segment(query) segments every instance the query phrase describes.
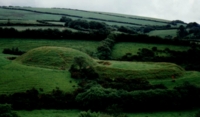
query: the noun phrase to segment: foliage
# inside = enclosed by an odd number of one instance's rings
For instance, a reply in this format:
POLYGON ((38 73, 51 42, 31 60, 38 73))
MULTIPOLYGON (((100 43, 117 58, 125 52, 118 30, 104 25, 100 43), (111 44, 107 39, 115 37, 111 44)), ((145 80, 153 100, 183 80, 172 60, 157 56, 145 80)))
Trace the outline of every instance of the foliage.
POLYGON ((138 51, 137 55, 132 55, 131 53, 127 53, 123 56, 122 56, 120 60, 129 61, 143 61, 160 62, 164 62, 162 61, 168 62, 175 63, 182 66, 187 70, 200 70, 199 61, 200 57, 198 53, 200 52, 200 49, 197 44, 196 46, 195 44, 193 45, 191 45, 190 49, 189 49, 186 51, 180 51, 172 50, 168 48, 166 48, 163 50, 156 49, 155 47, 151 49, 143 48, 138 50, 138 51), (159 56, 159 54, 166 54, 166 56, 159 56))
POLYGON ((24 54, 25 52, 20 50, 16 47, 17 48, 8 49, 10 48, 4 48, 3 52, 1 53, 7 54, 20 55, 24 54))
POLYGON ((0 117, 19 117, 16 113, 12 111, 11 106, 12 105, 4 104, 0 104, 0 117))
POLYGON ((200 111, 198 111, 195 115, 194 117, 200 117, 200 111))
POLYGON ((134 34, 136 32, 134 30, 128 27, 122 26, 118 28, 118 31, 127 33, 131 33, 134 34))
POLYGON ((88 111, 83 111, 79 113, 78 117, 100 117, 100 113, 92 112, 90 110, 88 111))
POLYGON ((82 57, 75 57, 73 63, 70 68, 69 71, 71 73, 71 77, 74 78, 80 78, 85 79, 83 78, 89 79, 93 79, 98 78, 98 75, 89 61, 86 61, 86 59, 82 57))
POLYGON ((106 88, 110 88, 120 90, 122 89, 128 91, 143 90, 158 89, 166 89, 166 86, 162 85, 164 84, 151 85, 146 79, 138 78, 131 79, 125 78, 117 78, 114 80, 112 80, 108 78, 103 78, 105 79, 99 79, 98 81, 99 85, 100 83, 102 87, 106 88))
POLYGON ((80 30, 88 29, 89 28, 89 24, 87 20, 83 20, 77 19, 79 20, 74 20, 68 23, 68 24, 70 28, 74 28, 80 30))
POLYGON ((183 38, 188 35, 188 33, 186 29, 183 25, 181 25, 178 30, 177 33, 178 38, 182 39, 183 38))
POLYGON ((60 22, 64 22, 68 24, 68 22, 71 22, 72 20, 72 19, 65 16, 62 16, 60 20, 60 22))
POLYGON ((99 59, 106 60, 111 59, 111 57, 112 49, 115 43, 115 39, 116 35, 114 34, 110 34, 106 39, 102 40, 100 44, 97 48, 97 54, 99 59))
MULTIPOLYGON (((109 31, 107 30, 92 31, 88 33, 79 31, 80 32, 73 32, 70 30, 63 30, 61 31, 57 29, 28 29, 21 31, 19 31, 13 28, 0 28, 1 35, 0 36, 2 38, 23 38, 42 39, 42 38, 45 39, 71 39, 88 40, 93 40, 97 41, 105 39, 109 33, 109 31)), ((78 24, 77 27, 79 27, 78 24)), ((84 25, 84 20, 83 23, 84 25)))

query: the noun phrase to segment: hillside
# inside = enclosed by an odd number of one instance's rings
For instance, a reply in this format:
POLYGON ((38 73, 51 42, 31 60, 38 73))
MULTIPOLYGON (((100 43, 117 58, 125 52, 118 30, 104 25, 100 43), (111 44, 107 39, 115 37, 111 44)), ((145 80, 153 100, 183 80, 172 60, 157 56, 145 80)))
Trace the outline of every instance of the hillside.
MULTIPOLYGON (((164 19, 160 19, 130 15, 73 9, 61 8, 42 8, 6 6, 0 6, 0 101, 0 105, 7 103, 17 110, 56 109, 68 109, 91 110, 91 111, 79 113, 81 114, 90 115, 94 112, 100 112, 95 114, 99 114, 111 117, 127 117, 122 113, 170 111, 198 109, 200 104, 200 82, 199 78, 200 74, 200 47, 198 41, 200 37, 200 25, 194 22, 187 24, 180 20, 169 21, 164 19)), ((51 110, 45 112, 51 113, 51 110)), ((75 116, 73 112, 71 116, 75 116)))
MULTIPOLYGON (((7 7, 1 7, 0 10, 1 16, 5 16, 4 12, 5 13, 6 11, 6 14, 7 18, 12 19, 21 19, 32 20, 36 20, 35 18, 37 18, 37 20, 59 20, 59 19, 61 16, 65 16, 69 17, 73 19, 81 19, 79 18, 85 19, 91 21, 100 21, 105 22, 112 25, 134 25, 138 26, 147 25, 165 25, 170 21, 152 18, 148 18, 136 16, 128 16, 116 14, 107 13, 97 12, 88 11, 69 9, 65 9, 47 8, 29 8, 7 7), (15 10, 14 12, 11 10, 15 10), (12 14, 14 13, 15 15, 12 14)), ((4 19, 4 17, 0 17, 0 19, 4 19)))
POLYGON ((84 57, 86 61, 92 65, 94 64, 93 61, 93 59, 86 54, 77 50, 68 48, 58 47, 50 47, 46 46, 48 47, 41 47, 34 49, 31 50, 25 54, 17 58, 16 61, 18 61, 23 64, 28 65, 37 66, 47 68, 51 68, 65 70, 65 69, 68 70, 71 66, 73 62, 75 57, 84 57))

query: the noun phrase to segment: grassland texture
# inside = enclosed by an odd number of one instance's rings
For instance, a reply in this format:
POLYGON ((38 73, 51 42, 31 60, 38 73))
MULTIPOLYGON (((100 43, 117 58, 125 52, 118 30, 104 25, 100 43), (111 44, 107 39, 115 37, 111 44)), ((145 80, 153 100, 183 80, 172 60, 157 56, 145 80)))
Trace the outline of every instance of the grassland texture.
POLYGON ((4 48, 8 48, 17 47, 21 50, 26 51, 28 51, 32 49, 44 46, 50 46, 63 47, 76 49, 82 51, 86 53, 94 53, 98 50, 95 49, 98 47, 99 43, 100 42, 94 41, 76 40, 70 39, 72 40, 49 40, 41 39, 37 40, 31 39, 0 39, 0 52, 2 52, 4 48))
POLYGON ((108 14, 99 13, 93 12, 88 12, 77 10, 58 9, 42 8, 23 8, 20 10, 15 9, 13 10, 9 9, 5 9, 1 8, 0 11, 0 13, 1 15, 11 19, 22 19, 23 16, 23 19, 31 19, 40 20, 45 18, 47 20, 59 20, 58 17, 65 15, 73 19, 77 19, 77 18, 81 19, 82 18, 88 20, 98 21, 102 21, 108 23, 117 23, 122 25, 125 24, 133 25, 134 27, 134 24, 139 25, 166 25, 167 23, 167 22, 163 20, 163 23, 162 21, 150 20, 150 18, 147 20, 146 18, 145 20, 141 18, 134 18, 119 16, 108 14), (37 18, 32 16, 36 16, 39 18, 35 19, 35 18, 37 18), (6 12, 6 14, 3 13, 6 12), (27 10, 29 11, 24 11, 27 10), (42 16, 44 17, 41 17, 42 16))
POLYGON ((165 78, 171 79, 172 75, 173 76, 179 77, 183 75, 184 71, 180 66, 170 63, 157 63, 139 62, 128 62, 110 61, 107 61, 98 63, 107 63, 103 65, 99 65, 95 68, 96 70, 99 74, 101 78, 110 78, 114 80, 114 79, 119 78, 140 78, 149 80, 150 79, 167 79, 165 78))
POLYGON ((69 70, 69 69, 73 63, 75 57, 81 57, 85 58, 86 61, 92 65, 94 64, 93 59, 88 55, 80 51, 74 49, 68 48, 59 47, 49 46, 43 46, 45 47, 40 47, 29 51, 23 55, 17 58, 16 61, 18 61, 23 64, 28 65, 36 66, 40 67, 56 69, 65 70, 69 70))
MULTIPOLYGON (((78 117, 78 115, 80 111, 76 110, 34 110, 32 111, 17 111, 17 114, 21 116, 19 117, 78 117)), ((128 117, 194 117, 194 115, 198 112, 197 108, 196 110, 177 111, 171 112, 165 111, 167 112, 148 112, 132 113, 127 113, 128 117)))
POLYGON ((170 30, 158 30, 152 31, 148 33, 146 33, 150 36, 158 36, 164 38, 167 36, 170 36, 168 35, 172 36, 172 38, 176 37, 177 35, 177 30, 176 29, 172 29, 170 30))
POLYGON ((39 90, 39 89, 43 89, 43 92, 40 93, 48 93, 57 88, 58 87, 62 90, 66 92, 72 92, 77 86, 77 84, 75 80, 70 77, 70 73, 66 71, 62 70, 63 71, 59 70, 47 69, 29 66, 25 66, 17 63, 13 61, 6 59, 7 56, 0 54, 0 94, 10 94, 18 92, 23 92, 30 89, 35 88, 39 90))
POLYGON ((159 44, 152 44, 138 43, 122 42, 120 43, 116 43, 114 47, 113 46, 112 56, 114 59, 118 59, 125 55, 127 53, 131 53, 133 55, 137 55, 138 49, 146 48, 148 49, 152 49, 153 47, 157 47, 157 49, 162 50, 166 49, 164 48, 169 48, 170 50, 183 51, 190 49, 188 48, 190 47, 180 46, 169 45, 159 44))

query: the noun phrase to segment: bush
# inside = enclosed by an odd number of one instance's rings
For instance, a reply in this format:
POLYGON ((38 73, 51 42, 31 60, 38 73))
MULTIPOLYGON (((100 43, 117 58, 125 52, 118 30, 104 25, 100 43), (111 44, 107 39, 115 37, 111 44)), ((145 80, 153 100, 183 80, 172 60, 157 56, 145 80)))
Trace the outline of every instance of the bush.
POLYGON ((19 117, 16 113, 12 112, 11 105, 5 104, 0 104, 0 117, 19 117))
POLYGON ((200 111, 198 111, 195 115, 194 117, 200 117, 200 111))
POLYGON ((87 60, 86 62, 86 59, 82 57, 76 57, 75 56, 74 61, 69 70, 70 74, 71 72, 71 77, 74 78, 82 78, 91 79, 98 78, 98 75, 92 66, 87 60))
POLYGON ((26 52, 24 51, 19 50, 16 46, 16 48, 8 49, 10 48, 4 48, 3 52, 1 53, 7 54, 20 55, 24 54, 26 52))

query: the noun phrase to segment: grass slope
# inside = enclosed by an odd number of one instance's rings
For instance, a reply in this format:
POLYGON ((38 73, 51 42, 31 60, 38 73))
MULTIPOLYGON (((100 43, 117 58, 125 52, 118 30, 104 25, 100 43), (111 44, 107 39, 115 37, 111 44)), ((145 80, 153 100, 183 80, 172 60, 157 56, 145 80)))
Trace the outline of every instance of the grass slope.
MULTIPOLYGON (((16 111, 19 116, 22 117, 78 117, 78 116, 80 112, 81 111, 75 110, 34 110, 32 111, 16 111)), ((128 117, 194 117, 195 115, 198 111, 199 110, 187 110, 185 111, 178 111, 174 112, 169 111, 161 112, 148 112, 132 113, 127 113, 128 117)))
POLYGON ((47 47, 41 47, 31 50, 23 55, 17 58, 16 61, 18 61, 23 64, 27 65, 31 65, 36 66, 48 68, 64 69, 68 70, 71 66, 75 57, 84 57, 87 62, 92 64, 93 63, 93 59, 88 55, 84 53, 74 49, 69 48, 57 47, 45 46, 47 47))
POLYGON ((101 78, 112 78, 113 80, 117 78, 135 78, 154 79, 167 79, 165 78, 171 79, 172 75, 173 76, 179 77, 183 75, 184 71, 181 67, 175 64, 169 63, 162 63, 144 62, 133 62, 107 61, 97 61, 102 65, 98 65, 96 68, 101 78))
POLYGON ((96 71, 99 73, 100 77, 108 77, 113 79, 118 78, 139 78, 152 79, 156 79, 171 78, 172 75, 177 76, 177 77, 182 75, 184 71, 182 68, 174 64, 166 63, 156 63, 136 62, 129 62, 109 61, 94 61, 91 57, 84 53, 74 49, 59 47, 42 47, 31 50, 25 54, 17 58, 16 61, 18 61, 23 64, 47 68, 58 69, 62 70, 64 69, 68 70, 72 64, 75 57, 80 56, 85 58, 88 63, 91 63, 91 66, 95 67, 96 71), (96 65, 96 62, 100 64, 96 65))
MULTIPOLYGON (((123 15, 109 13, 97 12, 87 11, 68 9, 62 9, 44 8, 22 8, 20 9, 30 10, 32 11, 17 10, 16 8, 15 10, 7 9, 0 8, 0 19, 4 19, 6 17, 10 19, 15 19, 34 20, 58 20, 64 15, 69 15, 67 16, 73 19, 82 18, 91 21, 96 21, 105 22, 111 25, 126 25, 129 23, 137 24, 142 25, 157 25, 161 26, 166 25, 168 24, 166 23, 170 21, 164 20, 137 16, 123 15), (32 12, 34 11, 38 11, 41 13, 32 12), (50 14, 45 14, 47 13, 52 13, 50 14)), ((139 25, 131 25, 136 27, 139 25)))
POLYGON ((38 68, 39 67, 28 66, 22 65, 14 61, 11 61, 5 58, 9 55, 0 54, 0 94, 10 94, 18 92, 22 92, 30 89, 34 87, 34 88, 38 89, 42 88, 43 89, 43 93, 48 93, 50 92, 57 87, 64 91, 69 92, 73 91, 77 85, 76 81, 74 79, 70 78, 70 73, 66 71, 50 69, 38 68), (71 84, 70 82, 71 80, 71 84))
POLYGON ((164 38, 169 35, 173 37, 172 38, 176 37, 177 35, 177 29, 173 29, 169 30, 155 30, 148 33, 147 34, 147 35, 154 36, 158 36, 164 38))

